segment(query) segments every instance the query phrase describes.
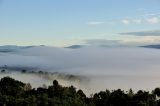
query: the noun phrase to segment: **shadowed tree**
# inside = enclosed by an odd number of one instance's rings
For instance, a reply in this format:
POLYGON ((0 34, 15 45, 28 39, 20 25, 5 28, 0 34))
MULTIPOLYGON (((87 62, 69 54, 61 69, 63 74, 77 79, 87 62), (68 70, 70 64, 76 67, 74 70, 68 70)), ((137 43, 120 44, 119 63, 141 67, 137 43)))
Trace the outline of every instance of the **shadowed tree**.
POLYGON ((160 88, 155 88, 153 91, 153 92, 156 96, 160 97, 160 88))
POLYGON ((16 96, 17 94, 22 92, 25 85, 25 84, 19 81, 13 79, 9 77, 5 77, 1 79, 0 82, 0 92, 3 94, 9 95, 16 96))

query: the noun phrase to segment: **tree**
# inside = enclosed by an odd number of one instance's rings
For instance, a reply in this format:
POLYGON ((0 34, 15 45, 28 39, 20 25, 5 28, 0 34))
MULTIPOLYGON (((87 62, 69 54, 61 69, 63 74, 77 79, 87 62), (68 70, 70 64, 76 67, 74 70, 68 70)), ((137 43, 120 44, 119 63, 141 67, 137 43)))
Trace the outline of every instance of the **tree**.
POLYGON ((26 73, 28 71, 24 69, 20 71, 23 73, 26 73))
POLYGON ((3 94, 9 95, 16 96, 17 94, 22 92, 25 85, 25 84, 19 81, 13 79, 9 77, 5 77, 1 79, 0 82, 0 92, 3 94))
POLYGON ((86 95, 84 94, 82 90, 78 90, 77 93, 80 97, 80 98, 84 100, 85 98, 86 100, 86 95))
POLYGON ((156 88, 153 90, 153 94, 154 94, 159 97, 160 97, 160 88, 156 88))
POLYGON ((54 86, 58 86, 59 85, 57 80, 54 80, 53 83, 54 86))
POLYGON ((24 91, 28 91, 32 89, 32 87, 30 83, 26 83, 28 84, 25 84, 24 89, 24 91))
POLYGON ((154 89, 152 93, 145 91, 140 90, 136 93, 134 93, 131 89, 127 92, 122 91, 124 90, 119 89, 111 91, 108 90, 99 92, 90 97, 86 97, 82 90, 75 91, 77 90, 74 86, 66 87, 60 86, 57 80, 54 80, 52 85, 46 88, 40 87, 36 89, 34 88, 32 89, 30 83, 26 84, 16 80, 9 77, 5 77, 0 80, 0 106, 51 106, 160 106, 160 100, 156 99, 156 95, 160 97, 160 88, 158 88, 154 89))
POLYGON ((123 93, 125 92, 120 89, 116 90, 115 90, 111 93, 110 97, 110 101, 109 99, 111 105, 118 106, 126 106, 128 101, 128 97, 127 94, 123 93))

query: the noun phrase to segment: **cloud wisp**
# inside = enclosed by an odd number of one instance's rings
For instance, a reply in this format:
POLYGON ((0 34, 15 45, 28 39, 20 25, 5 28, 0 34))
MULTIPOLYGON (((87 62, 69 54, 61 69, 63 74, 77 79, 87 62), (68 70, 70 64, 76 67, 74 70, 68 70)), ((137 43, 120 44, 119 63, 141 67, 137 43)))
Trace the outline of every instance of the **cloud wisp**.
POLYGON ((128 25, 129 23, 130 25, 130 20, 126 19, 123 19, 121 22, 124 24, 128 25))
POLYGON ((160 18, 157 16, 148 16, 144 18, 137 18, 123 19, 122 18, 121 23, 126 25, 131 24, 140 24, 144 23, 151 24, 158 24, 160 22, 160 18))
POLYGON ((155 24, 159 23, 160 21, 159 17, 154 16, 152 17, 148 17, 146 20, 148 23, 155 24))
POLYGON ((144 31, 134 32, 130 32, 118 33, 121 35, 128 35, 141 36, 160 36, 160 30, 154 30, 150 31, 144 31))
POLYGON ((87 25, 95 26, 98 25, 104 25, 102 24, 108 25, 106 24, 111 25, 116 25, 120 23, 125 25, 140 24, 159 24, 160 22, 160 11, 156 10, 158 11, 150 12, 144 12, 144 14, 135 16, 127 16, 127 17, 125 16, 124 18, 112 20, 107 20, 107 19, 104 21, 93 21, 87 22, 87 25))
POLYGON ((89 25, 100 25, 106 23, 102 21, 92 21, 87 23, 89 25))
POLYGON ((84 42, 88 45, 93 46, 106 47, 122 47, 120 46, 124 47, 126 45, 120 40, 115 40, 101 39, 91 39, 89 40, 85 40, 84 42))

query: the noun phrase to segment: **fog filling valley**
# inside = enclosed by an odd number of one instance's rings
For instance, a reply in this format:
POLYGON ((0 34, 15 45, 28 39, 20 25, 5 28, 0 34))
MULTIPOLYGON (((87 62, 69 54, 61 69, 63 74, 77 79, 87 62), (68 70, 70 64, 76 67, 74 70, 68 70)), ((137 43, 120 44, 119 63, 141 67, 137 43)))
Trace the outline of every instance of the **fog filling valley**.
POLYGON ((110 89, 116 89, 120 88, 124 90, 127 90, 131 88, 134 90, 142 89, 145 90, 151 90, 155 88, 160 86, 160 49, 155 49, 136 47, 129 48, 129 47, 112 48, 106 47, 83 47, 78 49, 60 48, 44 46, 34 46, 36 47, 20 48, 18 47, 14 48, 10 51, 0 52, 0 63, 1 69, 5 68, 10 71, 5 73, 0 73, 0 77, 9 76, 18 80, 20 80, 26 83, 31 83, 32 87, 37 87, 45 85, 50 85, 54 79, 57 79, 61 85, 68 86, 73 85, 79 89, 81 89, 88 95, 97 92, 101 90, 110 89), (26 73, 26 74, 19 72, 21 69, 25 69, 29 71, 37 71, 37 72, 41 70, 45 72, 49 72, 53 73, 57 72, 58 74, 49 75, 46 79, 46 75, 39 75, 31 73, 26 73))

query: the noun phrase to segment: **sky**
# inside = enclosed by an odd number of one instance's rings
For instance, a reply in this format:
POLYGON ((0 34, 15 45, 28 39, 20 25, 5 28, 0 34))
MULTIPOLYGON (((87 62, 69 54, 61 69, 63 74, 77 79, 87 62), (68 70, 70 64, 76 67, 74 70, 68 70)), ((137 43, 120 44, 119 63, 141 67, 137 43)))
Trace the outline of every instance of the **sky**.
POLYGON ((106 44, 117 41, 121 43, 134 44, 156 44, 160 42, 160 0, 0 0, 0 45, 41 45, 64 46, 76 44, 91 44, 87 41, 89 41, 95 44, 104 43, 106 44))

